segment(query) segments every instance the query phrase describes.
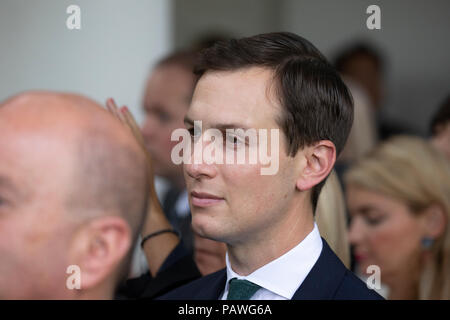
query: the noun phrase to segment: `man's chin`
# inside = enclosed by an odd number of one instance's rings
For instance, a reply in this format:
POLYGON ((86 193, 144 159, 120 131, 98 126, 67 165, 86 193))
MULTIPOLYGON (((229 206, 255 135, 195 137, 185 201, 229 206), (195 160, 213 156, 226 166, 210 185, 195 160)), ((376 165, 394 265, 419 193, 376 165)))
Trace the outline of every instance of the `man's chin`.
POLYGON ((208 229, 202 226, 199 226, 192 221, 192 228, 195 234, 199 236, 199 237, 206 238, 211 240, 215 240, 210 238, 212 237, 211 236, 209 232, 208 233, 208 229))
POLYGON ((216 239, 218 231, 214 229, 212 225, 207 223, 206 219, 201 219, 204 217, 194 217, 193 215, 192 222, 192 228, 195 233, 199 236, 203 238, 204 238, 217 241, 216 239))

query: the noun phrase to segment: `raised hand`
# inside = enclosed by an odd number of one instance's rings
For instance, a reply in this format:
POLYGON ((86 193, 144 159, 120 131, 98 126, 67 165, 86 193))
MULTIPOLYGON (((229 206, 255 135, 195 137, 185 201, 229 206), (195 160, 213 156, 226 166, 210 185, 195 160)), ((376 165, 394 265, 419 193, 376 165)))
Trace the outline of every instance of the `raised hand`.
POLYGON ((119 110, 113 98, 109 98, 106 102, 106 106, 113 116, 114 116, 130 129, 136 140, 143 150, 146 155, 148 163, 149 169, 149 177, 152 189, 151 192, 152 199, 150 200, 154 203, 155 202, 156 192, 154 188, 154 176, 152 160, 151 156, 148 151, 146 147, 145 142, 140 129, 136 122, 134 118, 126 106, 122 106, 119 110))
POLYGON ((141 131, 134 118, 126 106, 123 106, 119 109, 113 99, 109 98, 106 102, 107 109, 118 119, 126 126, 130 129, 137 141, 141 146, 144 150, 150 161, 151 161, 151 157, 146 148, 145 143, 141 131))
MULTIPOLYGON (((150 203, 147 214, 146 221, 140 234, 144 237, 157 231, 172 228, 164 213, 158 199, 154 185, 154 178, 152 160, 151 156, 147 150, 144 140, 139 127, 126 106, 124 106, 119 109, 113 99, 109 98, 106 102, 106 106, 113 116, 114 116, 130 129, 135 138, 146 154, 149 166, 149 179, 151 187, 149 198, 150 203)), ((145 244, 144 250, 151 274, 155 276, 167 257, 172 251, 178 245, 180 241, 177 236, 171 233, 164 233, 148 240, 145 244)))

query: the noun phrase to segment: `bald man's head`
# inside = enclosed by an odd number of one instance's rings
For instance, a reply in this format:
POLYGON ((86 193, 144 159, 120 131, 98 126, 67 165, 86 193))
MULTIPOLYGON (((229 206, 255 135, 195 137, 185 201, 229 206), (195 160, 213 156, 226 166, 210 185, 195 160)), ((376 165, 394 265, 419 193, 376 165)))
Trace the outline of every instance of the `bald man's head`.
MULTIPOLYGON (((31 246, 49 272, 54 272, 57 287, 52 291, 67 295, 65 283, 67 265, 78 259, 80 264, 85 263, 84 285, 101 283, 98 269, 92 268, 92 264, 98 267, 109 259, 101 259, 101 254, 116 254, 114 250, 119 251, 122 258, 128 253, 131 245, 138 235, 145 216, 148 192, 147 165, 145 155, 129 130, 105 110, 93 101, 79 95, 43 92, 30 92, 13 97, 0 105, 0 228, 9 226, 9 230, 15 229, 16 233, 0 232, 0 236, 21 237, 23 241, 18 240, 11 246, 0 245, 0 255, 8 257, 0 262, 0 288, 13 289, 7 287, 18 285, 7 281, 14 278, 14 270, 26 269, 27 258, 20 255, 31 246), (27 239, 36 239, 44 243, 52 243, 52 252, 36 243, 27 243, 27 239), (56 263, 44 260, 46 255, 56 263), (121 241, 128 238, 127 243, 121 241), (89 256, 93 252, 98 255, 89 256)), ((47 292, 38 290, 39 286, 35 283, 30 285, 30 297, 45 296, 47 292)), ((121 263, 110 259, 110 275, 116 273, 121 263)), ((6 294, 0 289, 0 299, 6 294)), ((22 287, 21 294, 29 291, 22 287)), ((39 274, 46 274, 43 269, 39 274)))

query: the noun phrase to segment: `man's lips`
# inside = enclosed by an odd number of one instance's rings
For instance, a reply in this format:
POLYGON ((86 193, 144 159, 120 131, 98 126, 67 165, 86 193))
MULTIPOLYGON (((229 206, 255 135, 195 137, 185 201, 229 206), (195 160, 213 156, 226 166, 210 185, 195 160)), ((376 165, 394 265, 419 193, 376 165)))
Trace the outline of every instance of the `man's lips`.
POLYGON ((189 194, 191 195, 192 203, 193 206, 202 207, 206 207, 215 205, 219 203, 225 199, 212 194, 211 194, 203 192, 193 191, 189 194))

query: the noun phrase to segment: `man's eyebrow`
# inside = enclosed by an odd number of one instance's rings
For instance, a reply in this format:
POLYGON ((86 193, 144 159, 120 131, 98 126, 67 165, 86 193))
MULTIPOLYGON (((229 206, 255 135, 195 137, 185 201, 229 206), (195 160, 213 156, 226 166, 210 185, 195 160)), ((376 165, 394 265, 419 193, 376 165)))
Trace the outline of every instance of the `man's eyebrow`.
MULTIPOLYGON (((226 131, 226 129, 241 129, 245 130, 249 129, 248 127, 242 124, 236 123, 216 123, 218 124, 213 124, 209 127, 214 128, 215 128, 221 131, 226 131)), ((187 116, 185 116, 184 121, 185 124, 194 125, 194 121, 187 116)))
POLYGON ((166 109, 163 105, 157 104, 153 104, 151 105, 144 105, 144 109, 148 112, 165 113, 167 113, 166 109))
POLYGON ((248 126, 241 125, 243 124, 235 123, 221 123, 211 126, 218 129, 221 131, 226 131, 226 129, 241 129, 245 130, 250 129, 246 127, 248 126))

